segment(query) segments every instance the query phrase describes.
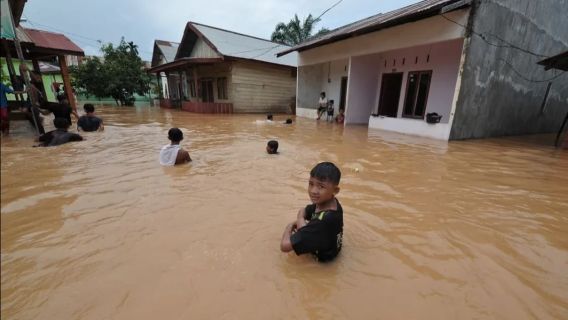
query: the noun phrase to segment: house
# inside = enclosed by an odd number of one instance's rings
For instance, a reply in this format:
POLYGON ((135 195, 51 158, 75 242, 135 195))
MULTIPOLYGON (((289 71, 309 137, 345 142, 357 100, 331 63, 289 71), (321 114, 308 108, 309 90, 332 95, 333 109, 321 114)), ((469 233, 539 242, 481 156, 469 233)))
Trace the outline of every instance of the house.
POLYGON ((278 58, 275 53, 290 47, 263 39, 193 22, 188 22, 180 44, 157 40, 154 47, 151 72, 156 74, 164 89, 160 102, 161 106, 167 108, 178 107, 186 111, 204 113, 247 113, 287 112, 293 103, 296 90, 296 54, 278 58))
POLYGON ((568 45, 567 1, 548 1, 544 3, 527 0, 426 0, 391 12, 378 14, 334 30, 329 33, 280 52, 279 57, 298 51, 297 115, 315 118, 317 101, 320 91, 325 91, 337 108, 345 108, 346 124, 363 124, 373 128, 446 140, 548 132, 555 132, 560 126, 568 107, 568 74, 557 71, 546 71, 536 65, 537 61, 555 53, 565 51, 568 45))
MULTIPOLYGON (((151 64, 150 68, 173 62, 175 57, 180 43, 162 40, 155 40, 151 64)), ((166 72, 157 72, 156 76, 161 89, 160 98, 166 99, 170 99, 169 89, 170 87, 174 89, 174 95, 173 99, 177 100, 180 97, 179 92, 179 79, 176 73, 172 73, 169 78, 172 83, 168 83, 168 77, 166 76, 166 72)))

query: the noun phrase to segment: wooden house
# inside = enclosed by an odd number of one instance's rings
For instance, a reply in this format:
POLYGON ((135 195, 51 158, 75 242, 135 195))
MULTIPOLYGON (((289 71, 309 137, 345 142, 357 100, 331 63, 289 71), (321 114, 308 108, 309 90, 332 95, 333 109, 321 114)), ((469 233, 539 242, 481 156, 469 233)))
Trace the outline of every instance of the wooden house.
POLYGON ((276 53, 289 47, 271 41, 189 21, 172 60, 171 56, 175 43, 170 42, 168 47, 163 41, 155 41, 151 72, 157 74, 159 79, 167 88, 159 101, 163 108, 180 108, 186 111, 202 113, 270 113, 289 112, 295 98, 296 86, 296 54, 278 58, 276 53))

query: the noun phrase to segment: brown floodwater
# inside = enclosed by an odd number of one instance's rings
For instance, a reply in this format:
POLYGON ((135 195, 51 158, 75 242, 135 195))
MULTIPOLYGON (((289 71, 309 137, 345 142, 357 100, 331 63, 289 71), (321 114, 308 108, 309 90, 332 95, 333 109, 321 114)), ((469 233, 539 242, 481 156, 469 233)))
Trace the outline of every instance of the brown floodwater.
POLYGON ((33 148, 28 123, 14 123, 13 136, 1 142, 1 319, 491 319, 568 319, 568 153, 543 144, 541 138, 513 138, 463 141, 449 143, 370 130, 362 126, 346 127, 300 118, 294 125, 256 123, 263 115, 200 115, 148 107, 128 108, 99 107, 98 112, 105 120, 105 132, 84 134, 86 141, 52 148, 33 148), (310 169, 319 161, 334 161, 343 173, 339 198, 345 210, 344 248, 333 263, 319 264, 307 256, 280 253, 279 244, 283 228, 309 200, 306 189, 310 169), (186 138, 183 142, 195 162, 177 167, 161 167, 158 162, 159 147, 167 143, 167 130, 174 125, 183 129, 186 138), (273 156, 264 153, 267 140, 278 138, 281 154, 273 156))

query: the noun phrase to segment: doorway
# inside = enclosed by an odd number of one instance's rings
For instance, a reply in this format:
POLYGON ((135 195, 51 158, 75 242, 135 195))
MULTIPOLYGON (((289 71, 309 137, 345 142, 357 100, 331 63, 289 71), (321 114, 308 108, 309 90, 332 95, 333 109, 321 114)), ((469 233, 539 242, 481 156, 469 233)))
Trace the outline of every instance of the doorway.
POLYGON ((345 110, 346 99, 347 87, 348 81, 348 77, 342 77, 341 79, 340 98, 339 109, 341 109, 345 110))
POLYGON ((403 76, 403 73, 390 73, 386 74, 383 74, 382 78, 380 96, 378 110, 378 115, 382 116, 393 117, 397 117, 399 103, 403 76))
POLYGON ((214 102, 214 98, 213 81, 212 79, 204 79, 200 81, 201 96, 202 102, 214 102))

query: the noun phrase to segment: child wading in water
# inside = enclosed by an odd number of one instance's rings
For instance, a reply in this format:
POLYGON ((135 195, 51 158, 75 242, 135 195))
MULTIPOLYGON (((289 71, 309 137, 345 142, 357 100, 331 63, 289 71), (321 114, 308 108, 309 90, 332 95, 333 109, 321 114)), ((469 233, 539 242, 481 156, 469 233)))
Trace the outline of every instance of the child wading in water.
POLYGON ((333 260, 341 250, 343 230, 343 211, 339 201, 334 197, 340 190, 338 185, 340 180, 341 174, 340 170, 331 162, 322 162, 317 165, 311 170, 308 189, 308 193, 312 204, 308 205, 303 209, 299 210, 296 220, 287 225, 283 234, 280 247, 282 252, 289 252, 294 250, 297 255, 308 253, 314 254, 318 261, 323 262, 333 260))
POLYGON ((168 132, 168 138, 172 143, 163 147, 162 148, 159 156, 160 164, 166 166, 171 166, 188 162, 192 161, 188 152, 182 148, 179 144, 183 139, 183 134, 181 130, 177 128, 171 128, 168 132))
POLYGON ((278 154, 278 148, 279 146, 278 141, 275 140, 271 140, 267 143, 266 150, 268 154, 278 154))

